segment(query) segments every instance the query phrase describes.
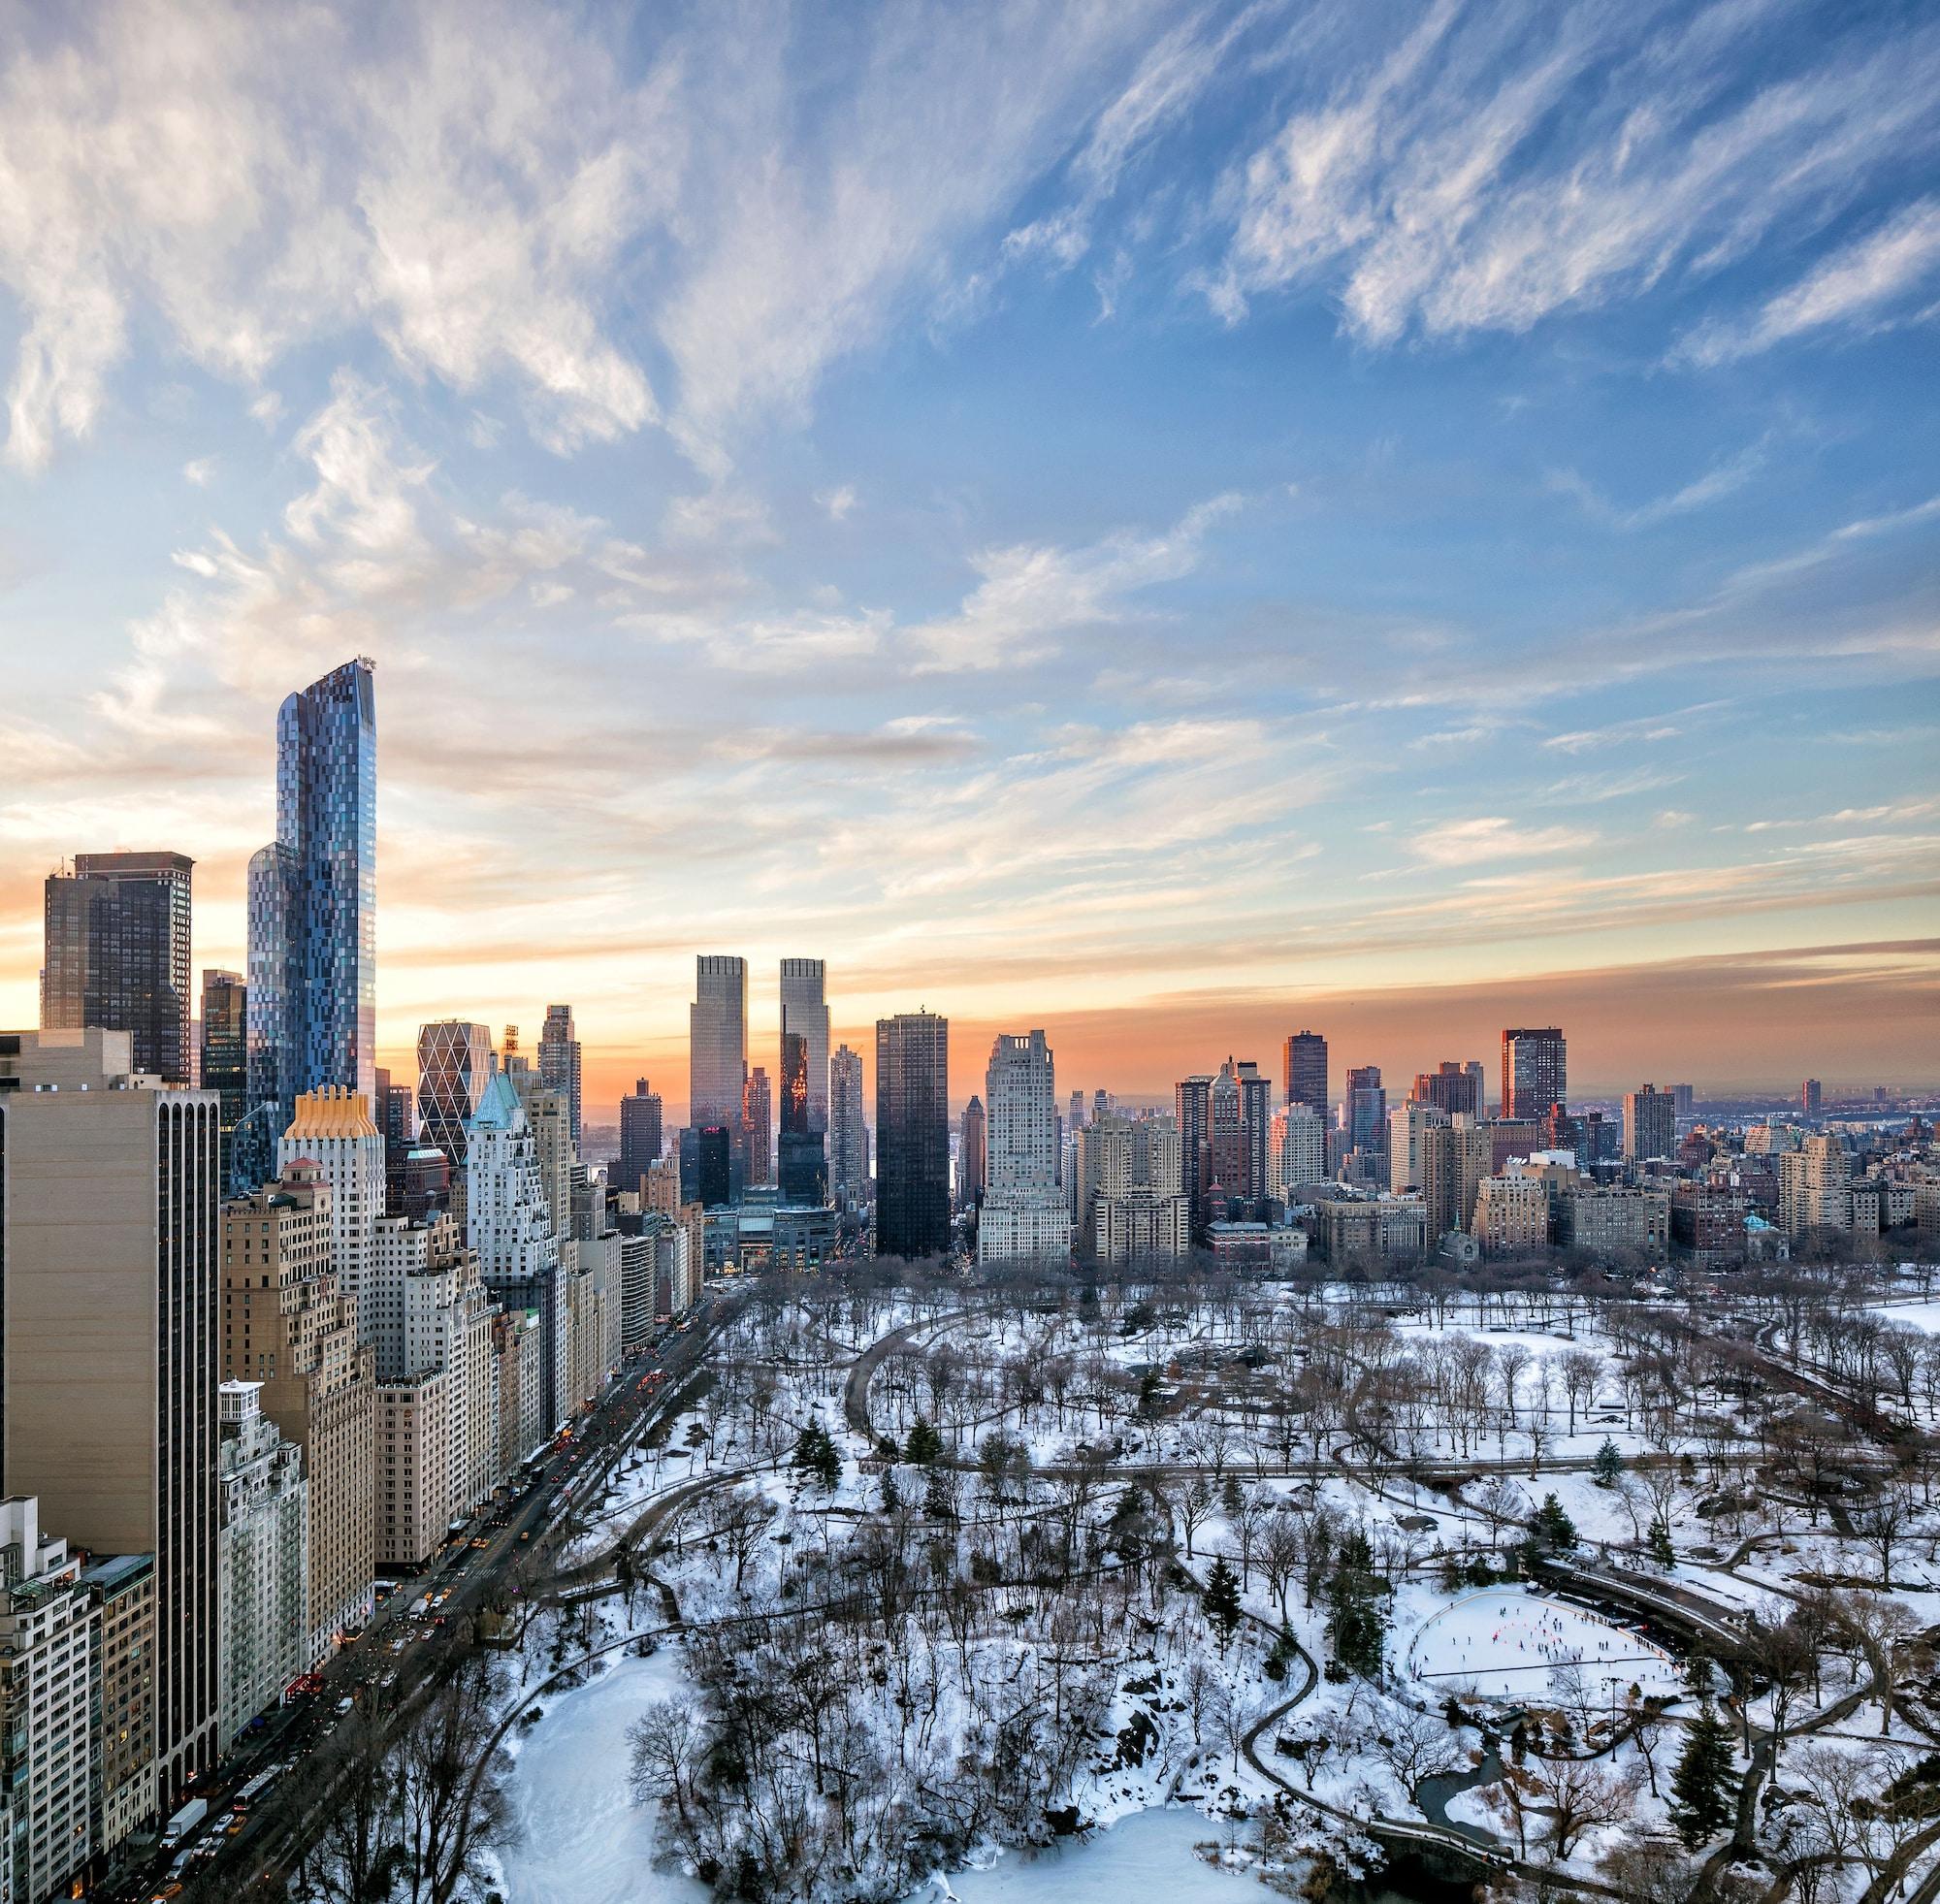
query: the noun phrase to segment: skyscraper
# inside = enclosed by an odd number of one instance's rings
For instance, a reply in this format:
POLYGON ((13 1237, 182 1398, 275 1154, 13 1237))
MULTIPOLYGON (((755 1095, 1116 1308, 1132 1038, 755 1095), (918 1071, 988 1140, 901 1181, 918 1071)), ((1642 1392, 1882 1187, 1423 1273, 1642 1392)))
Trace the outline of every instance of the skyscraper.
POLYGON ((1504 1029, 1502 1040, 1502 1116, 1507 1119, 1542 1119, 1555 1106, 1567 1104, 1567 1043, 1560 1027, 1504 1029))
POLYGON ((781 1091, 777 1151, 777 1178, 782 1203, 793 1207, 821 1207, 828 1202, 827 1169, 823 1131, 812 1127, 811 1063, 807 1039, 802 1032, 784 1030, 781 1041, 781 1091))
POLYGON ((987 1117, 982 1098, 973 1093, 966 1106, 960 1119, 957 1170, 957 1202, 960 1209, 973 1210, 981 1204, 987 1181, 987 1117))
MULTIPOLYGON (((453 1195, 459 1197, 467 1158, 469 1122, 483 1099, 493 1069, 489 1028, 479 1023, 451 1019, 422 1025, 418 1037, 418 1081, 417 1107, 419 1143, 442 1149, 451 1165, 453 1195)), ((462 1205, 454 1210, 462 1217, 462 1205)))
POLYGON ((390 1070, 379 1067, 375 1073, 376 1086, 374 1117, 383 1140, 385 1178, 385 1213, 394 1215, 403 1212, 410 1152, 418 1145, 415 1095, 410 1085, 393 1081, 390 1070))
MULTIPOLYGON (((374 1556, 374 1350, 358 1340, 358 1307, 335 1269, 330 1185, 320 1163, 294 1160, 280 1179, 224 1207, 222 1270, 223 1376, 260 1384, 260 1405, 287 1439, 301 1446, 309 1492, 307 1666, 326 1655, 344 1630, 362 1627, 372 1613, 374 1556)), ((306 1098, 307 1122, 331 1108, 306 1098)))
POLYGON ((218 1688, 217 1423, 218 1105, 213 1093, 131 1088, 131 1034, 92 1029, 0 1033, 0 1263, 4 1263, 5 1329, 0 1334, 0 1495, 38 1496, 48 1524, 96 1554, 154 1555, 155 1750, 162 1807, 215 1757, 218 1688))
POLYGON ((743 1087, 740 1121, 743 1137, 745 1170, 744 1182, 752 1186, 765 1186, 773 1183, 773 1096, 768 1075, 764 1067, 757 1066, 749 1073, 743 1087))
POLYGON ((798 957, 780 960, 780 1005, 782 1037, 797 1033, 803 1041, 803 1062, 805 1066, 807 1129, 820 1136, 827 1132, 829 1116, 829 1081, 828 1075, 830 1021, 825 996, 825 963, 823 959, 798 957))
POLYGON ((299 1093, 323 1084, 340 1084, 370 1095, 374 1091, 376 729, 372 663, 359 657, 283 700, 277 721, 277 835, 249 862, 249 1095, 252 1107, 274 1102, 273 1129, 286 1128, 299 1093))
POLYGON ((239 973, 211 968, 203 971, 201 1000, 201 1087, 217 1093, 221 1148, 220 1179, 224 1194, 228 1193, 234 1133, 246 1108, 246 988, 239 973))
POLYGON ((1626 1094, 1624 1101, 1624 1154, 1627 1160, 1636 1162, 1654 1159, 1673 1159, 1676 1150, 1674 1099, 1670 1092, 1659 1092, 1653 1083, 1646 1083, 1638 1090, 1626 1094))
POLYGON ((1341 1124, 1351 1155, 1360 1157, 1360 1175, 1368 1180, 1384 1184, 1388 1178, 1386 1095, 1378 1066, 1363 1066, 1347 1071, 1341 1124))
POLYGON ((690 1013, 690 1125, 725 1125, 734 1132, 738 1151, 744 1091, 747 1080, 748 1018, 746 960, 738 955, 703 954, 696 957, 696 992, 690 1013))
POLYGON ((877 1020, 877 1146, 876 1253, 912 1258, 946 1251, 950 1242, 947 1018, 922 1011, 877 1020))
POLYGON ((1058 1183, 1058 1145, 1053 1056, 1041 1028, 1022 1035, 1000 1034, 994 1041, 986 1074, 987 1122, 987 1184, 981 1209, 978 1232, 979 1261, 1064 1261, 1070 1250, 1070 1206, 1058 1183))
POLYGON ((1314 1109, 1324 1122, 1328 1107, 1328 1052, 1326 1037, 1310 1030, 1304 1029, 1287 1037, 1284 1047, 1284 1101, 1289 1104, 1306 1104, 1314 1109))
POLYGON ((1409 1094, 1409 1102, 1434 1106, 1449 1115, 1462 1112, 1477 1117, 1483 1113, 1478 1095, 1480 1065, 1443 1060, 1434 1073, 1417 1074, 1409 1094))
POLYGON ((1180 1136, 1183 1191, 1189 1202, 1191 1225, 1197 1230, 1205 1221, 1205 1192, 1212 1179, 1211 1150, 1212 1077, 1209 1074, 1197 1074, 1176 1084, 1176 1113, 1180 1136))
POLYGON ((660 1159, 663 1146, 663 1117, 662 1097, 650 1089, 648 1079, 639 1078, 634 1093, 620 1102, 621 1155, 618 1164, 617 1190, 639 1192, 648 1168, 660 1159))
POLYGON ((582 1048, 577 1036, 570 1005, 555 1004, 547 1006, 539 1046, 539 1078, 545 1088, 561 1093, 567 1104, 569 1132, 574 1156, 582 1154, 582 1048))
POLYGON ((830 1117, 828 1150, 832 1202, 846 1214, 856 1213, 867 1199, 869 1178, 869 1143, 864 1112, 862 1058, 844 1043, 830 1057, 830 1117))
POLYGON ((1821 1115, 1823 1101, 1823 1087, 1820 1080, 1811 1078, 1804 1081, 1800 1090, 1800 1106, 1802 1113, 1807 1118, 1816 1119, 1821 1115))
POLYGON ((190 1082, 190 945, 192 862, 186 855, 165 852, 78 855, 73 873, 54 873, 46 880, 41 1021, 45 1029, 79 1029, 88 1025, 130 1033, 134 1069, 177 1085, 190 1082))
POLYGON ((502 1073, 493 1073, 468 1130, 468 1243, 476 1253, 483 1284, 508 1309, 536 1309, 540 1319, 540 1404, 542 1429, 550 1433, 567 1414, 567 1322, 558 1237, 544 1192, 536 1141, 512 1081, 502 1073))

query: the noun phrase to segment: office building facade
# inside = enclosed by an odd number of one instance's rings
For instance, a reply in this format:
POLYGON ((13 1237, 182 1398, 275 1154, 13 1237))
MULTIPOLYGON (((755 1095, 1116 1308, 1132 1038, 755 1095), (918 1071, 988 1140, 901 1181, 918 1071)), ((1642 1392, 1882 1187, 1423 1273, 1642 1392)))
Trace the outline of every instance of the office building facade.
POLYGON ((583 1121, 583 1067, 582 1050, 570 1005, 550 1003, 546 1009, 538 1051, 538 1075, 544 1087, 560 1094, 566 1101, 573 1156, 582 1156, 583 1121))
POLYGON ((857 1214, 868 1200, 870 1176, 869 1138, 864 1110, 862 1056, 844 1044, 830 1056, 830 1122, 828 1140, 831 1196, 837 1209, 849 1217, 857 1214))
POLYGON ((647 1078, 639 1078, 633 1093, 620 1101, 621 1148, 615 1188, 638 1193, 649 1168, 662 1157, 664 1140, 663 1108, 660 1094, 652 1091, 647 1078))
POLYGON ((716 1125, 728 1129, 737 1172, 742 1160, 741 1122, 748 1071, 748 1004, 746 960, 738 955, 701 954, 696 957, 695 997, 690 1009, 690 1124, 695 1127, 716 1125))
POLYGON ((217 1745, 216 1443, 219 1113, 213 1093, 143 1088, 133 1082, 129 1033, 92 1030, 0 1033, 0 1264, 4 1264, 6 1314, 0 1340, 0 1492, 37 1496, 49 1525, 91 1553, 154 1555, 156 1758, 162 1805, 212 1760, 217 1745))
POLYGON ((230 1187, 235 1133, 247 1110, 247 1046, 246 986, 240 973, 210 968, 202 973, 200 1018, 200 1087, 217 1095, 220 1138, 220 1178, 226 1195, 230 1187))
POLYGON ((275 1706, 311 1660, 307 1603, 308 1510, 301 1449, 280 1435, 274 1421, 261 1412, 257 1385, 243 1381, 224 1381, 219 1392, 220 1529, 218 1546, 221 1681, 219 1734, 225 1745, 235 1740, 256 1714, 275 1706))
POLYGON ((1625 1158, 1632 1162, 1674 1159, 1676 1151, 1676 1120, 1673 1094, 1659 1091, 1653 1083, 1645 1083, 1640 1089, 1625 1094, 1623 1141, 1625 1158))
POLYGON ((190 1022, 194 1008, 190 965, 192 860, 182 855, 165 852, 77 855, 72 873, 55 873, 46 880, 41 1020, 44 1029, 80 1029, 90 1026, 128 1032, 134 1070, 180 1086, 191 1082, 190 1022))
POLYGON ((876 1103, 877 1109, 876 1253, 908 1258, 947 1252, 951 1231, 950 1213, 947 1019, 924 1011, 878 1019, 876 1027, 876 1103))
POLYGON ((1288 1104, 1306 1104, 1324 1120, 1329 1107, 1328 1049, 1325 1036, 1304 1028, 1286 1038, 1283 1053, 1284 1088, 1283 1101, 1288 1104))
POLYGON ((994 1041, 986 1072, 986 1183, 978 1224, 979 1261, 1065 1262, 1070 1251, 1071 1204, 1059 1183, 1059 1155, 1053 1054, 1041 1028, 1021 1035, 1000 1034, 994 1041))
POLYGON ((1556 1107, 1567 1105, 1567 1042, 1560 1027, 1507 1028, 1502 1033, 1502 1116, 1513 1120, 1545 1118, 1556 1107))

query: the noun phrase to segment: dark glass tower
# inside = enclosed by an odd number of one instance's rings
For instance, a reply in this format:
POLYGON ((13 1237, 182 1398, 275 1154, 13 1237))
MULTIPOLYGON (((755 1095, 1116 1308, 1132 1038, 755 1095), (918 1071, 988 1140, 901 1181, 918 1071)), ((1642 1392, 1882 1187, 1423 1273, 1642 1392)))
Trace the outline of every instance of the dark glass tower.
POLYGON ((950 1240, 950 1176, 947 1053, 948 1019, 922 1011, 877 1020, 877 1148, 876 1248, 879 1255, 914 1257, 946 1252, 950 1240))
POLYGON ((1286 1104, 1301 1103, 1310 1106, 1324 1122, 1328 1108, 1328 1050, 1325 1036, 1304 1028, 1287 1038, 1284 1047, 1284 1096, 1286 1104))
POLYGON ((240 974, 224 970, 205 968, 202 981, 201 1009, 201 1088, 217 1093, 220 1141, 219 1182, 226 1188, 231 1179, 233 1136, 246 1107, 246 987, 240 974))
POLYGON ((663 1144, 663 1110, 662 1097, 650 1089, 648 1079, 640 1078, 634 1093, 620 1102, 621 1154, 617 1164, 616 1189, 639 1193, 649 1166, 660 1159, 663 1144))
POLYGON ((183 1086, 190 1081, 190 937, 192 859, 176 853, 113 853, 76 855, 73 874, 57 873, 47 878, 41 1022, 44 1029, 100 1028, 130 1033, 133 1069, 183 1086))
POLYGON ((375 721, 372 663, 359 657, 283 701, 277 722, 277 839, 251 858, 249 870, 248 1093, 253 1107, 273 1106, 270 1116, 278 1134, 291 1121, 296 1095, 323 1084, 342 1085, 370 1096, 374 1092, 375 902, 375 721))
POLYGON ((1509 1028, 1503 1032, 1502 1052, 1503 1117, 1509 1119, 1541 1119, 1557 1107, 1567 1104, 1567 1042, 1560 1027, 1509 1028))
POLYGON ((778 1146, 778 1180, 781 1203, 793 1207, 821 1207, 827 1203, 827 1174, 823 1133, 815 1127, 808 1040, 801 1032, 784 1031, 781 1041, 781 1094, 778 1146))

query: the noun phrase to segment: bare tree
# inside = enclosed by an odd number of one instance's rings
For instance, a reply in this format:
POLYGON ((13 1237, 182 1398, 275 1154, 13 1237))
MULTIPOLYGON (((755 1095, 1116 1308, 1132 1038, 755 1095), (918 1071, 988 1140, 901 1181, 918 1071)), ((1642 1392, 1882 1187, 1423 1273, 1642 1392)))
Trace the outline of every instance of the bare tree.
POLYGON ((1628 1819, 1634 1810, 1637 1780, 1591 1759, 1557 1758, 1532 1760, 1526 1770, 1533 1781, 1536 1800, 1548 1816, 1551 1847, 1558 1861, 1567 1860, 1584 1832, 1628 1819))
POLYGON ((1383 1709, 1373 1743, 1381 1759, 1418 1806, 1420 1788, 1428 1779, 1467 1768, 1472 1761, 1472 1754, 1439 1715, 1423 1713, 1396 1704, 1383 1709))

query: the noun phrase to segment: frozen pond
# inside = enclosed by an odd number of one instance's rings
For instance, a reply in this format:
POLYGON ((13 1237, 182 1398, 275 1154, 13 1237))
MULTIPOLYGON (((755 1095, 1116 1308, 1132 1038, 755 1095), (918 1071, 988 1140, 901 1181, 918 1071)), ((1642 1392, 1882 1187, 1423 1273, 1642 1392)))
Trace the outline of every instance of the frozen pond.
MULTIPOLYGON (((708 1889, 695 1881, 653 1868, 653 1812, 630 1804, 626 1788, 628 1727, 647 1702, 678 1693, 682 1683, 676 1655, 667 1649, 649 1661, 622 1658, 604 1675, 576 1691, 543 1701, 546 1717, 521 1740, 510 1791, 524 1840, 502 1857, 502 1888, 508 1904, 706 1904, 708 1889)), ((987 1870, 961 1873, 916 1892, 911 1904, 941 1904, 952 1892, 965 1904, 1030 1904, 1053 1898, 1071 1904, 1118 1904, 1153 1886, 1163 1887, 1169 1904, 1245 1904, 1268 1895, 1245 1877, 1217 1871, 1193 1855, 1193 1844, 1215 1837, 1218 1828, 1195 1812, 1135 1813, 1083 1845, 1027 1859, 1008 1855, 987 1870)))
POLYGON ((523 1842, 502 1856, 503 1892, 509 1904, 707 1904, 708 1888, 678 1874, 653 1868, 653 1810, 631 1804, 627 1789, 628 1727, 649 1702, 677 1694, 684 1684, 676 1653, 665 1649, 648 1661, 621 1656, 606 1673, 577 1691, 541 1699, 546 1716, 520 1743, 510 1790, 523 1842))
MULTIPOLYGON (((1127 1898, 1162 1892, 1169 1904, 1251 1904, 1270 1895, 1245 1874, 1220 1871, 1194 1855, 1194 1843, 1218 1840, 1220 1827, 1196 1812, 1170 1810, 1134 1813, 1083 1844, 1027 1858, 1007 1855, 986 1870, 952 1874, 949 1890, 965 1904, 1034 1904, 1054 1898, 1060 1904, 1123 1904, 1127 1898)), ((943 1898, 940 1885, 916 1892, 911 1904, 943 1898)))

